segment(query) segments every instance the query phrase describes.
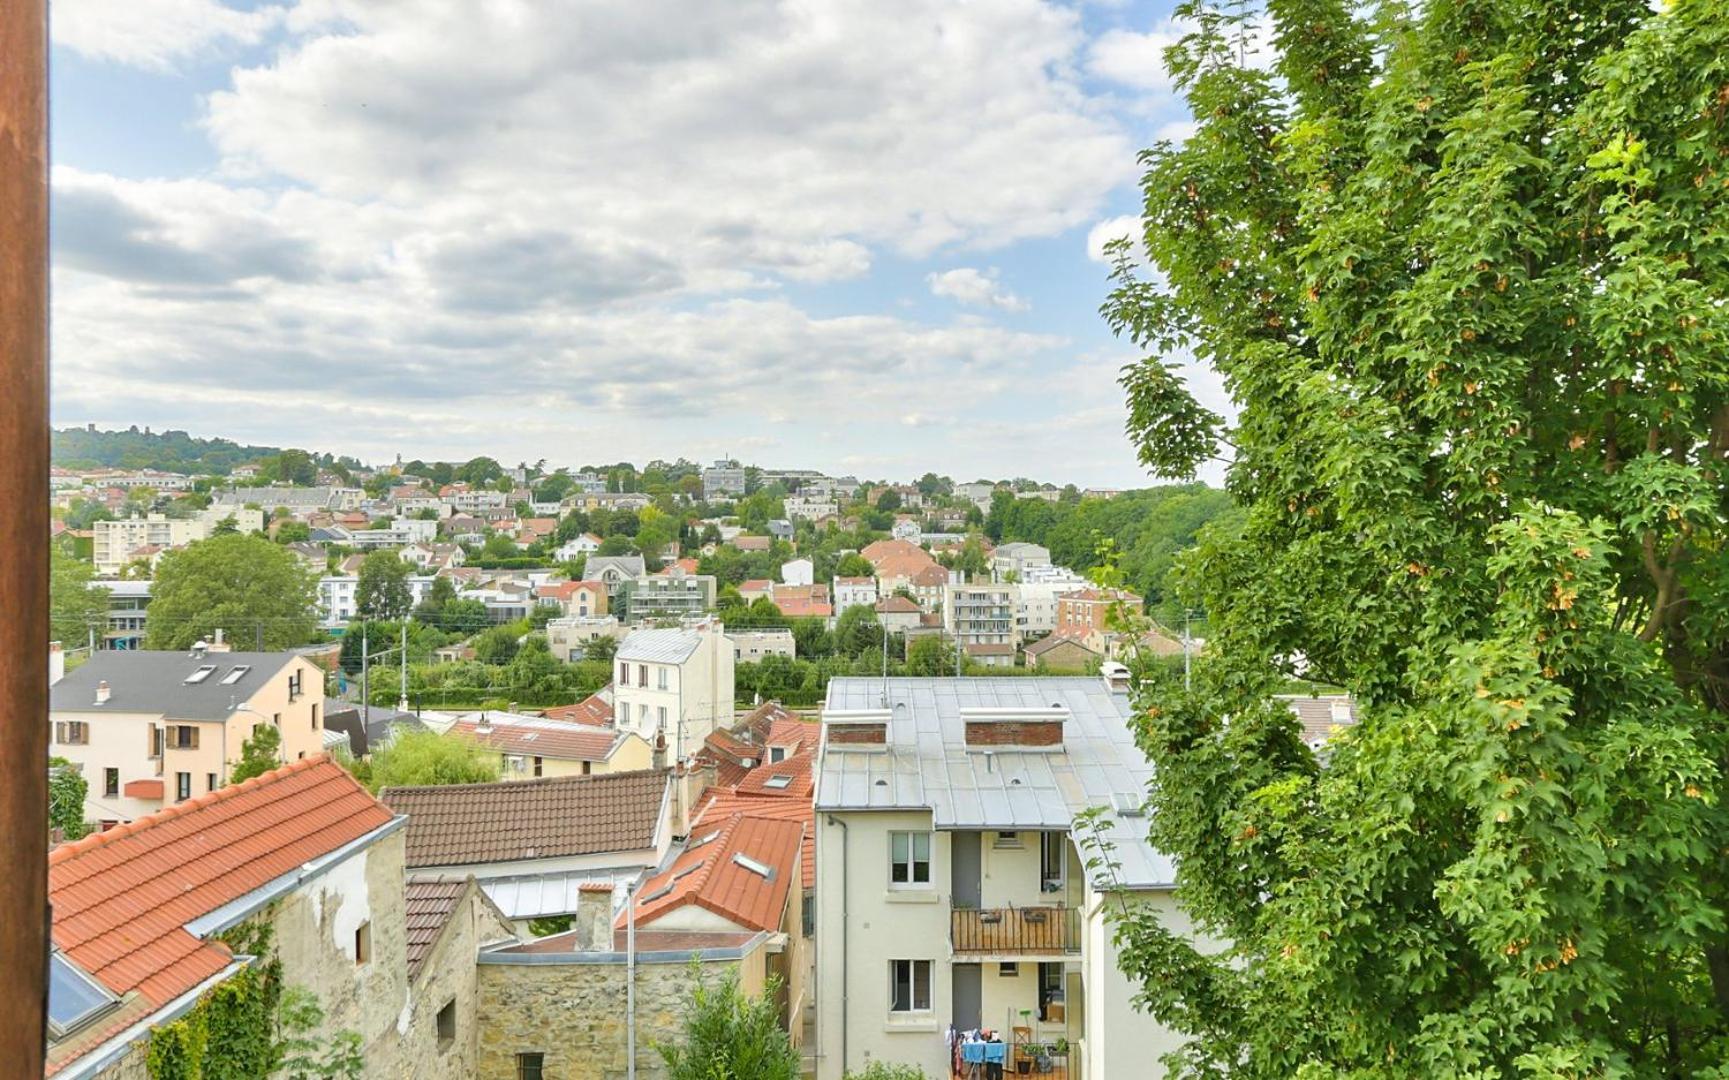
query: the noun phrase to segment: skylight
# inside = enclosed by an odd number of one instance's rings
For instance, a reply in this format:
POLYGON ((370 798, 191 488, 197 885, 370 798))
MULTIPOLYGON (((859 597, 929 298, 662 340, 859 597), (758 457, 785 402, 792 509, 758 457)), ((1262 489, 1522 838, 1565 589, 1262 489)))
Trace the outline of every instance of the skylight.
POLYGON ((194 672, 185 678, 184 684, 197 684, 202 683, 218 670, 216 666, 212 665, 206 665, 199 668, 194 672))
POLYGON ((772 789, 784 789, 790 786, 793 777, 789 775, 778 775, 767 779, 764 783, 764 787, 772 789))
POLYGON ((735 853, 733 860, 736 864, 762 877, 766 880, 772 878, 772 868, 741 853, 735 853))
POLYGON ((51 1034, 58 1038, 80 1026, 117 1003, 116 997, 92 978, 84 973, 62 954, 57 951, 51 954, 49 972, 49 1023, 51 1034))
POLYGON ((221 685, 233 685, 241 680, 251 669, 250 665, 240 665, 232 668, 228 673, 224 675, 220 681, 221 685))

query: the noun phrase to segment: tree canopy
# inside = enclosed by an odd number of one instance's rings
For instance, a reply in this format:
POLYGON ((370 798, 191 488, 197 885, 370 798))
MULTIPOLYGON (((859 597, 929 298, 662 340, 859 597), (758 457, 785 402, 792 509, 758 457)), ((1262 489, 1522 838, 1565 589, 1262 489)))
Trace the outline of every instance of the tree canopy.
POLYGON ((387 744, 373 751, 367 761, 353 766, 358 777, 375 793, 392 786, 437 785, 489 782, 498 780, 502 769, 499 755, 470 740, 423 730, 402 729, 397 731, 387 744))
POLYGON ((1184 594, 1212 617, 1191 692, 1176 678, 1157 679, 1142 701, 1139 735, 1157 767, 1149 838, 1177 860, 1179 897, 1198 931, 1228 945, 1204 952, 1132 906, 1119 924, 1125 968, 1144 985, 1139 1003, 1192 1038, 1171 1060, 1177 1075, 1252 1077, 1720 1076, 1729 1054, 1729 826, 1722 804, 1729 718, 1729 307, 1729 169, 1729 6, 1707 0, 1380 4, 1271 0, 1264 28, 1233 7, 1183 6, 1192 31, 1167 57, 1199 127, 1188 140, 1147 151, 1143 243, 1156 273, 1136 265, 1138 244, 1118 243, 1109 323, 1151 355, 1124 371, 1132 433, 1149 468, 1177 477, 1222 454, 1244 518, 1209 530, 1180 568, 1184 594), (1359 722, 1313 754, 1276 693, 1292 675, 1343 685, 1359 699, 1359 722), (1223 377, 1235 419, 1195 398, 1173 358, 1185 351, 1223 377))
POLYGON ((147 646, 152 649, 182 650, 201 639, 210 640, 220 628, 241 646, 275 650, 306 644, 319 638, 315 613, 316 579, 294 553, 257 535, 231 534, 213 537, 163 554, 154 579, 147 628, 147 646))
POLYGON ((269 723, 260 723, 255 726, 251 736, 243 740, 240 757, 230 774, 229 784, 237 784, 275 769, 282 765, 281 754, 281 734, 279 728, 269 723))
POLYGON ((99 636, 106 630, 109 590, 93 583, 93 569, 90 564, 66 554, 57 544, 50 547, 50 603, 49 614, 51 638, 72 647, 88 642, 92 630, 99 636))
POLYGON ((405 618, 414 606, 410 581, 412 567, 393 550, 374 550, 361 561, 356 589, 356 599, 359 613, 363 619, 388 621, 405 618))

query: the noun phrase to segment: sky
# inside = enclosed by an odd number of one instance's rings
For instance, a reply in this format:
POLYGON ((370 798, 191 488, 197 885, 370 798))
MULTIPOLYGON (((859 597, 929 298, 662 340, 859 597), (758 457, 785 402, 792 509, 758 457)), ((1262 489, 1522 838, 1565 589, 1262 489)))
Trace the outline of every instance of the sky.
MULTIPOLYGON (((1160 51, 1176 37, 1167 0, 725 0, 52 0, 54 422, 149 427, 358 456, 582 463, 732 456, 757 464, 901 479, 933 470, 963 480, 1020 476, 1093 487, 1148 484, 1126 437, 1117 369, 1140 354, 1112 337, 1097 313, 1107 288, 1100 246, 1135 227, 1139 148, 1189 132, 1189 116, 1162 73, 1160 51)), ((1221 388, 1202 377, 1201 399, 1222 409, 1221 388)))

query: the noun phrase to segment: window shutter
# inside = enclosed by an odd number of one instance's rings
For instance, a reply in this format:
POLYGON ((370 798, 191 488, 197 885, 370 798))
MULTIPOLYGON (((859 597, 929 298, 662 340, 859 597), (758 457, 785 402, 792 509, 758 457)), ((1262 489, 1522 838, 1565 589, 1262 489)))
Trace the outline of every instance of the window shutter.
POLYGON ((63 746, 67 741, 66 732, 66 726, 65 722, 55 722, 55 742, 63 746))
POLYGON ((147 743, 146 755, 148 759, 156 757, 156 726, 153 724, 148 724, 146 729, 147 743))
POLYGON ((188 729, 190 733, 190 748, 195 749, 199 748, 200 728, 195 725, 189 725, 188 729))

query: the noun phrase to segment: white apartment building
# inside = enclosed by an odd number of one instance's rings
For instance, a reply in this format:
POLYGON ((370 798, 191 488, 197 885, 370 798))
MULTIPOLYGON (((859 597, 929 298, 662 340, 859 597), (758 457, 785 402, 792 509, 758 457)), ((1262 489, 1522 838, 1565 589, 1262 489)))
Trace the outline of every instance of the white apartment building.
POLYGON ((769 656, 783 656, 789 659, 796 658, 796 643, 791 630, 784 628, 729 630, 727 636, 733 646, 735 662, 759 662, 769 656))
MULTIPOLYGON (((358 617, 358 574, 336 574, 320 576, 318 587, 321 627, 326 630, 341 629, 358 617)), ((417 606, 425 600, 430 591, 435 575, 415 574, 408 579, 413 605, 417 606)))
POLYGON ((1086 579, 1063 568, 1054 568, 1062 574, 1049 574, 1032 581, 1022 581, 1014 586, 1014 612, 1016 635, 1023 642, 1032 636, 1038 636, 1054 632, 1058 625, 1058 601, 1062 596, 1089 587, 1086 579))
POLYGON ((1023 542, 1012 542, 999 545, 993 553, 991 563, 994 580, 1005 581, 1012 575, 1016 581, 1025 579, 1029 573, 1052 566, 1049 550, 1041 545, 1023 542))
POLYGON ((837 577, 833 579, 831 596, 835 613, 837 617, 850 607, 857 606, 873 606, 877 603, 879 596, 876 579, 868 576, 854 577, 837 577))
POLYGON ((1018 640, 1015 621, 1016 586, 1009 584, 979 584, 951 583, 945 587, 943 597, 944 633, 964 647, 970 657, 979 662, 994 666, 1013 666, 1018 640))
POLYGON ((993 484, 980 482, 956 484, 953 489, 954 496, 969 501, 982 510, 988 511, 997 487, 993 484))
POLYGON ((263 527, 262 511, 238 506, 213 506, 190 518, 176 519, 155 512, 144 517, 92 523, 93 562, 98 575, 115 575, 133 558, 133 553, 144 547, 167 549, 178 548, 208 538, 220 522, 232 517, 240 532, 260 531, 263 527))
POLYGON ((501 509, 507 507, 509 496, 505 493, 488 489, 453 492, 444 498, 453 511, 471 513, 492 509, 501 509))
POLYGON ((744 495, 746 486, 746 472, 737 460, 720 459, 716 461, 713 466, 703 469, 701 475, 704 501, 711 501, 717 498, 731 498, 744 495))
POLYGON ((227 785, 229 768, 239 760, 243 743, 257 728, 268 723, 279 728, 285 764, 322 751, 324 671, 296 654, 194 650, 190 651, 99 651, 51 689, 51 754, 73 761, 87 782, 86 820, 108 824, 128 821, 227 785))
POLYGON ((618 646, 615 658, 614 703, 615 727, 638 734, 652 745, 663 739, 672 763, 686 760, 716 728, 730 726, 734 713, 735 669, 734 649, 721 624, 711 619, 697 628, 638 630, 627 635, 618 646))
POLYGON ((554 558, 562 562, 572 561, 577 558, 594 554, 601 546, 601 539, 589 533, 583 533, 565 542, 554 551, 554 558))
POLYGON ((839 513, 839 505, 834 500, 815 496, 795 495, 785 499, 783 505, 787 517, 794 520, 816 520, 839 513))
POLYGON ((786 561, 780 569, 781 583, 791 586, 809 586, 814 584, 814 563, 809 558, 799 558, 786 561))
POLYGON ((1153 770, 1131 739, 1127 669, 1114 668, 1109 677, 1003 679, 835 678, 828 685, 816 793, 817 1080, 835 1080, 874 1061, 915 1065, 932 1077, 950 1076, 945 1030, 994 1029, 1010 1044, 1006 1075, 1016 1075, 1017 1041, 1069 1044, 1057 1061, 1066 1080, 1161 1077, 1160 1057, 1180 1045, 1180 1036, 1132 1008, 1135 987, 1119 972, 1099 881, 1090 880, 1070 830, 1080 811, 1103 808, 1105 835, 1114 843, 1115 879, 1132 902, 1153 906, 1172 930, 1190 929, 1174 900, 1174 866, 1146 843, 1141 803, 1153 770))

